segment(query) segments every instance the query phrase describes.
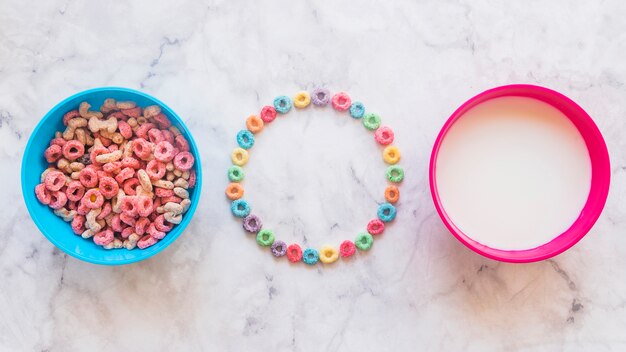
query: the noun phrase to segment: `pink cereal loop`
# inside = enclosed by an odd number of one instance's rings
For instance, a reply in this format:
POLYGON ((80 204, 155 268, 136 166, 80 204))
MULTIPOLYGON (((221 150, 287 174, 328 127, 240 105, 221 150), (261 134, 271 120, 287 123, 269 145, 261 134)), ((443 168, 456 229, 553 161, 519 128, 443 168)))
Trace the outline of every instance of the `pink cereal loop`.
POLYGON ((157 239, 156 239, 149 235, 145 235, 138 241, 137 246, 138 248, 143 249, 147 248, 157 243, 157 239))
POLYGON ((133 141, 133 145, 132 147, 133 151, 139 158, 144 160, 148 159, 151 155, 152 151, 149 142, 142 138, 138 138, 134 140, 133 141))
POLYGON ((165 219, 164 215, 160 215, 155 218, 153 223, 156 229, 162 232, 169 232, 173 227, 173 225, 168 223, 165 219))
POLYGON ((133 177, 135 173, 135 170, 129 167, 126 167, 120 171, 115 177, 115 180, 119 183, 117 184, 122 184, 127 180, 133 177))
POLYGON ((132 157, 127 157, 123 159, 122 158, 121 164, 122 162, 122 167, 126 167, 134 169, 138 169, 142 166, 141 165, 140 161, 132 157))
POLYGON ((71 201, 80 201, 84 195, 85 193, 85 188, 80 181, 73 181, 68 184, 66 191, 67 198, 71 201))
POLYGON ((54 191, 56 192, 51 192, 51 200, 48 206, 53 209, 59 209, 63 207, 67 202, 67 198, 66 194, 62 191, 54 191))
POLYGON ((50 191, 46 188, 45 184, 41 183, 43 184, 38 184, 35 188, 35 193, 38 200, 43 204, 48 205, 51 201, 51 196, 50 191))
POLYGON ((133 133, 131 126, 126 122, 124 121, 118 121, 118 126, 119 132, 124 138, 128 140, 132 137, 133 133))
POLYGON ((84 145, 80 141, 74 140, 70 140, 65 143, 62 149, 63 155, 67 160, 73 161, 79 158, 84 155, 85 151, 84 145))
POLYGON ((117 194, 119 190, 119 186, 117 182, 116 182, 114 178, 105 176, 100 178, 98 187, 101 193, 105 198, 109 199, 117 195, 117 194))
POLYGON ((149 141, 155 144, 157 144, 162 141, 164 140, 164 138, 161 131, 157 128, 153 128, 148 131, 148 137, 149 141))
POLYGON ((133 217, 137 216, 137 210, 135 200, 136 196, 127 196, 122 199, 120 204, 120 208, 122 212, 123 213, 133 217))
POLYGON ((351 99, 346 92, 339 92, 334 95, 331 102, 333 107, 334 108, 339 111, 345 111, 349 109, 351 104, 352 104, 351 99))
POLYGON ((372 219, 367 225, 367 231, 372 235, 378 235, 384 232, 385 226, 384 222, 378 219, 372 219))
POLYGON ((189 145, 187 141, 183 135, 179 135, 175 137, 175 147, 181 151, 187 152, 191 149, 189 149, 189 145))
POLYGON ((187 152, 180 152, 174 159, 174 164, 177 169, 184 171, 190 170, 193 166, 195 161, 193 156, 191 153, 187 152))
POLYGON ((111 203, 107 201, 108 202, 105 202, 100 213, 96 218, 97 220, 101 220, 106 218, 112 212, 112 208, 111 203))
POLYGON ((59 138, 55 138, 50 141, 50 145, 57 145, 61 147, 63 147, 67 141, 64 139, 60 137, 59 138))
POLYGON ((136 191, 135 190, 137 185, 139 185, 139 180, 136 178, 133 178, 126 180, 123 185, 123 189, 127 196, 132 196, 136 195, 136 191))
POLYGON ((196 174, 195 170, 191 170, 190 175, 188 182, 189 188, 194 188, 194 187, 196 183, 196 174))
POLYGON ((93 238, 94 243, 98 245, 102 246, 106 245, 110 243, 114 240, 114 234, 112 230, 110 229, 106 229, 95 234, 93 238))
POLYGON ((44 156, 47 162, 49 163, 53 163, 60 159, 62 155, 62 147, 56 144, 51 144, 44 152, 44 156))
POLYGON ((174 194, 173 190, 162 188, 158 188, 158 186, 155 190, 155 195, 158 197, 169 197, 174 195, 174 194))
POLYGON ((44 182, 47 189, 51 191, 58 191, 65 185, 66 179, 65 175, 62 172, 58 171, 51 171, 47 173, 47 174, 44 182))
POLYGON ((150 224, 150 220, 147 218, 143 217, 141 218, 140 218, 136 221, 134 229, 135 233, 141 236, 145 233, 147 229, 150 224))
POLYGON ((153 211, 153 202, 152 198, 145 196, 141 196, 143 197, 136 197, 135 200, 135 208, 137 209, 138 215, 142 217, 146 217, 150 215, 153 211))
POLYGON ((140 138, 146 140, 144 139, 148 138, 147 134, 149 130, 156 127, 154 124, 150 123, 146 123, 142 125, 135 131, 136 136, 140 138))
POLYGON ((154 159, 147 163, 146 170, 145 170, 149 177, 153 180, 157 180, 163 178, 165 175, 166 170, 165 165, 166 164, 162 163, 155 159, 154 159))
POLYGON ((102 168, 104 169, 102 170, 108 173, 116 174, 120 172, 122 166, 121 162, 117 161, 113 161, 115 162, 109 162, 104 164, 102 168))
POLYGON ((135 232, 135 229, 132 227, 127 227, 123 229, 121 233, 121 237, 125 239, 129 237, 131 234, 135 232))
POLYGON ((104 198, 98 189, 89 189, 84 195, 81 201, 81 204, 90 209, 95 209, 99 208, 103 205, 104 201, 104 198))
POLYGON ((64 125, 67 126, 69 121, 70 120, 77 117, 80 117, 78 110, 71 110, 64 115, 62 120, 64 125))
POLYGON ((90 160, 93 165, 102 165, 96 161, 96 157, 99 155, 104 154, 106 154, 110 152, 107 148, 103 147, 94 147, 90 153, 90 160))
POLYGON ((174 151, 174 147, 169 142, 165 141, 162 141, 156 144, 154 151, 154 156, 156 160, 163 162, 168 162, 172 160, 175 156, 174 151))
POLYGON ((72 221, 71 223, 71 227, 74 233, 78 235, 82 234, 83 233, 85 229, 84 225, 85 221, 85 217, 81 215, 76 215, 72 221))
POLYGON ((163 130, 160 132, 162 132, 164 139, 164 140, 173 145, 174 145, 175 141, 175 139, 174 135, 171 131, 167 130, 163 130))
POLYGON ((384 145, 388 145, 392 143, 394 139, 394 133, 392 129, 386 126, 380 126, 375 132, 375 139, 379 144, 384 145))
POLYGON ((177 196, 173 195, 174 196, 165 197, 161 198, 161 201, 164 205, 165 204, 169 202, 174 203, 180 203, 182 200, 183 199, 177 196))
POLYGON ((165 237, 166 233, 164 232, 159 231, 156 229, 154 224, 150 224, 146 232, 151 236, 156 239, 159 240, 165 237))
POLYGON ((119 214, 115 214, 111 219, 111 223, 110 225, 114 232, 121 232, 123 229, 121 220, 119 214))
POLYGON ((152 118, 156 121, 160 128, 168 128, 172 125, 166 115, 161 112, 152 118))
POLYGON ((136 221, 136 220, 135 216, 132 216, 125 213, 121 213, 119 216, 121 221, 127 225, 130 226, 134 226, 136 221))

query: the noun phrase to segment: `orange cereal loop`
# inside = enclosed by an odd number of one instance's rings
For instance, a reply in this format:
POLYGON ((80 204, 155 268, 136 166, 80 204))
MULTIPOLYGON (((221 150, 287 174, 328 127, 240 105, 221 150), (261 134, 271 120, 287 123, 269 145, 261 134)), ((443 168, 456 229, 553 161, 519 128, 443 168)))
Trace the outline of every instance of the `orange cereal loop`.
POLYGON ((240 199, 243 196, 244 192, 244 188, 238 183, 231 183, 227 186, 226 190, 226 194, 229 199, 234 200, 240 199))
POLYGON ((385 199, 390 203, 394 203, 398 201, 400 194, 398 187, 397 187, 393 185, 389 185, 385 190, 385 199))
POLYGON ((264 127, 264 123, 262 119, 255 115, 251 115, 247 118, 246 122, 246 126, 249 131, 256 134, 256 133, 261 132, 264 127))

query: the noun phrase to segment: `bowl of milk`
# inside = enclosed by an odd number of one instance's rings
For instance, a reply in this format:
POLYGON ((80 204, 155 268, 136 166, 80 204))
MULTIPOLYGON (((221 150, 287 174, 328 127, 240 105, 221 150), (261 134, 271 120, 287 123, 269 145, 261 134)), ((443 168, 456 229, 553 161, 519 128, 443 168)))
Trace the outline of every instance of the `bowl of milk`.
POLYGON ((520 263, 544 260, 567 250, 587 234, 601 213, 607 198, 610 182, 610 163, 607 148, 601 133, 589 115, 573 101, 560 93, 543 87, 531 85, 507 85, 488 90, 470 99, 455 111, 444 125, 435 142, 431 157, 429 175, 431 193, 436 209, 447 228, 460 241, 475 252, 495 260, 520 263))

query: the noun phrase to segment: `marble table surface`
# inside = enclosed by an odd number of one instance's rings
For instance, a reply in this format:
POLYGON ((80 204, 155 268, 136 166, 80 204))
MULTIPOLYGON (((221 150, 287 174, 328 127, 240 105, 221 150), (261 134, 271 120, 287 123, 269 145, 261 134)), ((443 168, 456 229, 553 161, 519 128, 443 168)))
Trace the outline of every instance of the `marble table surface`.
MULTIPOLYGON (((194 1, 93 1, 79 0, 23 1, 0 1, 0 176, 5 192, 0 201, 0 351, 75 351, 79 350, 186 351, 401 351, 626 350, 626 137, 626 20, 625 1, 360 1, 194 1), (612 157, 612 187, 605 211, 589 235, 569 251, 550 260, 525 266, 490 261, 466 249, 447 232, 432 206, 427 179, 427 163, 436 134, 451 112, 469 97, 493 86, 512 83, 539 84, 561 91, 582 105, 594 118, 605 137, 612 157), (23 149, 35 124, 57 101, 84 89, 109 85, 139 89, 162 99, 186 121, 199 144, 204 170, 204 187, 199 208, 189 228, 171 247, 147 261, 123 267, 94 266, 74 259, 57 250, 39 233, 21 201, 19 171, 23 149), (331 266, 293 266, 261 249, 230 214, 223 192, 234 138, 245 118, 278 95, 320 86, 336 91, 345 90, 382 115, 385 123, 394 128, 407 173, 396 220, 368 253, 331 266)), ((282 239, 317 246, 353 237, 374 215, 384 187, 383 164, 372 136, 356 122, 329 109, 294 113, 280 119, 262 133, 247 169, 246 194, 256 210, 282 239)))

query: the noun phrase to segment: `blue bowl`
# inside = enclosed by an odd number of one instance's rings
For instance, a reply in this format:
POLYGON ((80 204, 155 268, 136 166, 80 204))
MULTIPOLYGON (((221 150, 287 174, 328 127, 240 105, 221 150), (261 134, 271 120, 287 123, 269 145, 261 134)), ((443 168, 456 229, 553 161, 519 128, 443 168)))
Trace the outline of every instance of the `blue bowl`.
POLYGON ((199 201, 201 191, 202 177, 199 153, 195 142, 190 133, 178 115, 163 103, 155 98, 141 92, 130 89, 114 87, 104 87, 83 91, 68 98, 58 104, 47 113, 35 128, 30 137, 26 147, 22 161, 21 176, 22 192, 26 205, 31 217, 40 230, 53 244, 66 253, 74 257, 94 264, 111 265, 120 265, 133 263, 151 257, 164 249, 179 237, 191 220, 199 201), (163 239, 153 246, 142 250, 137 248, 132 250, 120 249, 107 250, 97 245, 93 241, 74 234, 69 223, 64 222, 61 218, 57 217, 49 207, 40 203, 36 198, 34 190, 35 186, 40 183, 40 175, 48 166, 43 154, 56 131, 63 131, 65 127, 62 122, 63 115, 70 110, 76 109, 81 102, 86 101, 92 105, 95 109, 100 106, 106 98, 113 98, 117 100, 128 100, 136 102, 140 106, 159 105, 164 113, 177 128, 181 131, 188 141, 195 160, 194 166, 197 177, 196 186, 190 190, 191 205, 180 224, 176 225, 163 239))

